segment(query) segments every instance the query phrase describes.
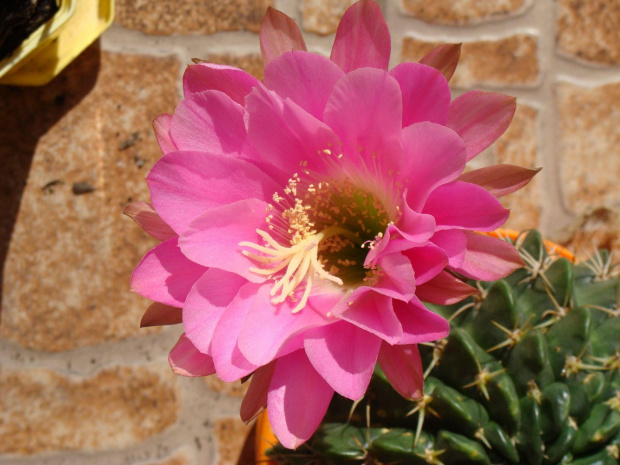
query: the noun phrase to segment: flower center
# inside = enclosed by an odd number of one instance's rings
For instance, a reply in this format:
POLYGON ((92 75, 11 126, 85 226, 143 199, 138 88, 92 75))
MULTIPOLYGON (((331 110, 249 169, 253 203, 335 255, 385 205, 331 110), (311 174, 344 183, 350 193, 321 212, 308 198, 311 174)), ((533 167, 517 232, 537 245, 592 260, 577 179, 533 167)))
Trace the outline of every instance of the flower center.
POLYGON ((263 245, 241 241, 240 246, 250 248, 241 252, 259 265, 251 268, 251 272, 267 276, 275 281, 271 290, 272 304, 282 303, 288 298, 298 303, 292 311, 296 313, 304 308, 318 279, 341 286, 354 287, 373 275, 372 271, 364 267, 367 245, 372 246, 388 225, 390 216, 377 196, 368 190, 357 187, 348 180, 321 182, 315 184, 303 182, 296 173, 291 179, 281 195, 276 192, 273 196, 274 203, 268 206, 266 220, 268 231, 258 229, 257 233, 264 241, 263 245), (304 289, 299 300, 294 293, 301 285, 304 289))

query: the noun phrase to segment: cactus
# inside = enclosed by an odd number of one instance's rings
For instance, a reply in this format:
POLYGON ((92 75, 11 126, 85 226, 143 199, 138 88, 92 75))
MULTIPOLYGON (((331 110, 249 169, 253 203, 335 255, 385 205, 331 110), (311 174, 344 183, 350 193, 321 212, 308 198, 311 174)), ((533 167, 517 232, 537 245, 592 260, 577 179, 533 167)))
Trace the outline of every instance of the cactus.
POLYGON ((426 369, 424 395, 413 401, 400 397, 391 387, 383 374, 377 369, 365 398, 355 403, 338 396, 334 398, 324 422, 311 439, 294 452, 277 445, 268 452, 270 458, 280 464, 302 465, 311 464, 444 464, 533 464, 610 465, 620 463, 620 333, 619 279, 606 251, 600 251, 581 265, 549 255, 538 232, 532 231, 516 243, 527 265, 499 282, 476 282, 481 294, 453 306, 430 306, 451 321, 451 332, 448 338, 420 348, 426 369))

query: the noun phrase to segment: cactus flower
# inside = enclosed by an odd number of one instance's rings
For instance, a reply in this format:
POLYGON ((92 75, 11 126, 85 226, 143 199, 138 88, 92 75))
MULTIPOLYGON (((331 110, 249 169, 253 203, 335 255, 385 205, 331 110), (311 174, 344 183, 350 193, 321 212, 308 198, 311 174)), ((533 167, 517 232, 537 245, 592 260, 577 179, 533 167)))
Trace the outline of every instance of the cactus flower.
POLYGON ((347 10, 338 28, 330 58, 308 52, 293 20, 275 9, 268 10, 259 36, 265 69, 262 83, 240 69, 201 62, 188 67, 184 77, 184 97, 172 115, 160 115, 153 123, 163 155, 146 177, 153 204, 133 203, 125 211, 162 243, 148 252, 133 273, 131 289, 156 302, 146 312, 142 325, 183 323, 184 332, 168 358, 175 373, 191 376, 212 375, 229 382, 253 376, 240 413, 247 422, 267 406, 273 430, 284 445, 293 449, 309 438, 323 418, 334 392, 353 400, 363 397, 377 361, 398 393, 410 398, 420 397, 424 380, 416 344, 444 337, 450 328, 445 320, 426 308, 422 301, 448 304, 478 292, 464 278, 490 280, 504 277, 523 263, 511 244, 477 233, 497 229, 509 216, 497 198, 524 186, 536 171, 503 164, 463 174, 466 163, 505 132, 515 110, 515 99, 498 93, 468 92, 452 102, 448 82, 458 59, 459 46, 440 46, 418 63, 401 63, 389 71, 390 35, 377 3, 363 0, 347 10))

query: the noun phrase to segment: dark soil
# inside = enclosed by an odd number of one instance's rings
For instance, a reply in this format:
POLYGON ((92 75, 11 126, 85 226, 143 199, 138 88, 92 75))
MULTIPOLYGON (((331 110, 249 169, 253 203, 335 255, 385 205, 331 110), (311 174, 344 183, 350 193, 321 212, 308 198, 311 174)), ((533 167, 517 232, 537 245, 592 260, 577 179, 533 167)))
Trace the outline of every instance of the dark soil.
POLYGON ((58 10, 58 6, 55 0, 0 0, 0 60, 7 57, 33 32, 40 26, 50 19, 58 10))

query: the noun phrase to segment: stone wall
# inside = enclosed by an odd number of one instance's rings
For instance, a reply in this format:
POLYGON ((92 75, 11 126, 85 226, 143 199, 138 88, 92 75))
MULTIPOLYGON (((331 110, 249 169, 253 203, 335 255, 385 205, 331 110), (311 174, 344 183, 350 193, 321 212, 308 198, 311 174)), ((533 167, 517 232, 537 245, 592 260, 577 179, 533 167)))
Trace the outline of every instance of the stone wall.
MULTIPOLYGON (((239 66, 260 77, 262 72, 257 33, 264 10, 271 3, 301 23, 310 50, 328 54, 338 21, 350 0, 117 0, 115 24, 48 86, 37 88, 0 87, 0 465, 237 464, 248 429, 237 417, 243 388, 209 379, 189 379, 172 376, 165 359, 180 330, 139 330, 139 319, 149 302, 128 292, 130 271, 154 242, 121 214, 122 207, 132 200, 148 200, 144 177, 160 154, 149 122, 161 112, 172 112, 180 97, 182 71, 193 57, 239 66)), ((511 129, 475 162, 479 165, 496 161, 545 168, 530 185, 507 201, 514 211, 508 226, 518 229, 538 227, 548 236, 585 255, 594 245, 619 249, 620 203, 620 3, 600 0, 382 0, 381 4, 392 33, 393 65, 402 60, 416 60, 437 42, 463 42, 462 63, 452 82, 455 96, 471 88, 500 91, 518 97, 518 109, 511 129)))

